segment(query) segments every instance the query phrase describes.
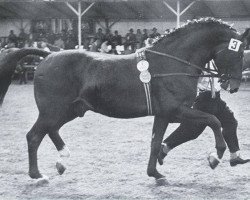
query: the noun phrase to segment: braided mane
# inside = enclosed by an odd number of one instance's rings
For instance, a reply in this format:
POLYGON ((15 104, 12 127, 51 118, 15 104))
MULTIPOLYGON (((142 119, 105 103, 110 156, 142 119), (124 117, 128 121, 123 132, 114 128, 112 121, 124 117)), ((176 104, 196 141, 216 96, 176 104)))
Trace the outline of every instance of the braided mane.
POLYGON ((191 31, 189 30, 195 28, 200 27, 205 25, 218 26, 223 27, 227 29, 234 30, 232 31, 238 32, 233 27, 226 22, 223 21, 219 19, 216 19, 212 17, 208 17, 204 18, 189 20, 178 28, 174 28, 169 31, 169 32, 162 35, 158 37, 154 38, 153 44, 157 44, 158 43, 164 39, 169 37, 171 36, 175 36, 179 34, 184 31, 191 31))

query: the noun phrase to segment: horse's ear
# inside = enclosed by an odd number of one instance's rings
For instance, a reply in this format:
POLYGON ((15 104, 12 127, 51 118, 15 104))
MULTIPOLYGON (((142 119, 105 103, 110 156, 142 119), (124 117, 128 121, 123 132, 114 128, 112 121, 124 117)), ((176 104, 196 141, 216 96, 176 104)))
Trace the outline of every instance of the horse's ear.
POLYGON ((250 43, 250 28, 247 28, 244 33, 240 36, 240 40, 243 42, 245 47, 248 47, 250 43))

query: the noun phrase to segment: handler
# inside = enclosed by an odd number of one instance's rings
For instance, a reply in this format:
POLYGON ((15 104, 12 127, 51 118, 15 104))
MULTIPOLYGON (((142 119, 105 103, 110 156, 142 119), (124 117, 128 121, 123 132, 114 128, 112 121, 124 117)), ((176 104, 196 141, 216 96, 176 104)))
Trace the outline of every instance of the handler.
MULTIPOLYGON (((250 159, 242 159, 240 155, 240 150, 237 135, 237 127, 238 123, 234 116, 233 112, 231 111, 227 105, 220 97, 220 91, 223 86, 218 83, 218 78, 204 77, 199 80, 198 87, 198 95, 194 103, 193 108, 213 115, 217 117, 221 123, 222 127, 222 133, 230 152, 230 165, 235 166, 239 164, 244 164, 250 161, 250 159)), ((167 138, 163 141, 158 157, 158 161, 161 166, 164 158, 170 150, 181 144, 191 140, 195 139, 203 132, 206 127, 205 125, 201 126, 196 125, 189 122, 184 122, 167 138)), ((211 61, 209 65, 213 65, 213 61, 211 61)))

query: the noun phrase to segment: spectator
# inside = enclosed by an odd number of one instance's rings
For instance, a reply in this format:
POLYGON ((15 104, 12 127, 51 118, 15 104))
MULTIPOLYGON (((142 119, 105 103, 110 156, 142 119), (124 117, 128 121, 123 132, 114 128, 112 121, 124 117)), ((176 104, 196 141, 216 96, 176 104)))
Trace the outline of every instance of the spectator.
POLYGON ((65 49, 74 49, 77 43, 77 40, 73 32, 73 30, 69 30, 67 33, 67 35, 65 43, 65 49))
POLYGON ((100 40, 97 39, 96 41, 93 37, 90 42, 90 45, 89 50, 93 52, 98 52, 98 46, 101 46, 101 44, 100 40))
POLYGON ((24 67, 24 63, 20 63, 19 68, 19 78, 20 78, 19 82, 20 86, 22 83, 27 84, 27 70, 25 66, 24 67))
POLYGON ((60 48, 61 49, 65 49, 65 45, 64 41, 63 41, 61 36, 59 35, 56 40, 55 39, 54 45, 60 48))
POLYGON ((138 49, 142 47, 143 41, 143 36, 140 29, 137 29, 136 38, 136 48, 138 49))
POLYGON ((114 52, 114 54, 117 54, 116 47, 116 46, 121 45, 122 45, 122 39, 121 35, 119 35, 117 30, 115 30, 114 34, 111 40, 112 52, 114 52))
POLYGON ((161 34, 157 32, 157 28, 154 27, 152 30, 153 32, 154 33, 150 34, 150 38, 152 38, 159 37, 161 34))
POLYGON ((8 45, 9 49, 11 47, 17 47, 18 41, 18 39, 13 30, 10 30, 10 33, 8 37, 8 45))
POLYGON ((114 36, 112 38, 112 43, 114 46, 121 45, 122 45, 122 38, 120 34, 119 36, 117 29, 114 33, 114 36))
POLYGON ((124 46, 125 44, 125 49, 127 49, 131 51, 132 52, 136 51, 135 50, 136 40, 136 35, 132 32, 134 32, 132 28, 128 31, 130 32, 126 34, 126 36, 125 41, 126 39, 124 46))
POLYGON ((101 42, 102 43, 103 43, 105 39, 105 35, 103 33, 101 28, 99 28, 97 33, 95 34, 95 38, 96 40, 100 40, 101 42))
POLYGON ((147 29, 143 29, 142 40, 142 44, 143 42, 142 46, 145 45, 145 41, 149 38, 148 37, 147 29))
POLYGON ((100 52, 103 53, 109 53, 110 52, 112 48, 109 41, 106 41, 102 43, 101 46, 100 52))
POLYGON ((19 42, 18 46, 19 48, 23 48, 25 45, 25 44, 29 37, 28 34, 26 34, 23 28, 20 30, 20 32, 18 38, 19 42))
POLYGON ((30 45, 30 41, 28 40, 26 40, 23 46, 25 48, 32 46, 30 45))
POLYGON ((54 44, 54 43, 56 39, 56 34, 53 33, 51 29, 46 35, 46 36, 48 43, 53 44, 54 44))
POLYGON ((48 47, 46 42, 43 41, 39 43, 38 48, 40 48, 44 50, 45 51, 50 52, 50 49, 48 47))
POLYGON ((113 37, 113 35, 110 30, 111 29, 107 29, 106 31, 105 40, 111 42, 113 37))

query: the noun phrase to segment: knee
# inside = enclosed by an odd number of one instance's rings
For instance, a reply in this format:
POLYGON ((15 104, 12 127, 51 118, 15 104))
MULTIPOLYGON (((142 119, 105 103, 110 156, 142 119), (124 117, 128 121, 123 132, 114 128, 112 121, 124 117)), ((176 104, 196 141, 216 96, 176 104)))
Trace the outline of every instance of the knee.
POLYGON ((28 132, 30 133, 27 133, 26 137, 28 145, 28 146, 32 148, 32 147, 37 146, 38 143, 39 145, 40 141, 39 138, 35 135, 31 133, 33 132, 28 132))

